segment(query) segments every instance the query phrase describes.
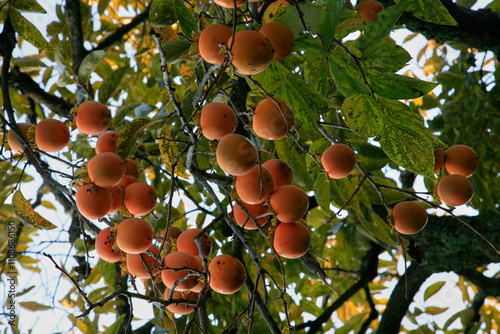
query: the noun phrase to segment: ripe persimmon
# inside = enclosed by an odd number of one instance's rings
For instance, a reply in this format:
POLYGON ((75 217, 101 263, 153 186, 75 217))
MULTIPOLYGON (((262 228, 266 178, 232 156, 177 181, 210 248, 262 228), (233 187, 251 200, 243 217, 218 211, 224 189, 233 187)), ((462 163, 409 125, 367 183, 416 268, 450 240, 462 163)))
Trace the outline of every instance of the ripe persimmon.
POLYGON ((394 224, 394 228, 400 233, 408 235, 414 234, 418 232, 424 228, 427 222, 428 216, 426 209, 422 205, 417 202, 413 201, 406 201, 397 203, 394 207, 392 215, 394 224))
POLYGON ((245 30, 235 33, 234 39, 234 43, 232 46, 232 35, 227 43, 231 47, 232 57, 232 63, 237 72, 243 75, 250 75, 259 73, 265 70, 269 65, 273 59, 274 51, 272 44, 266 36, 259 32, 254 30, 245 30))
POLYGON ((251 171, 246 174, 236 177, 235 188, 237 193, 241 201, 250 204, 256 204, 263 203, 270 196, 274 189, 274 178, 271 172, 265 167, 256 165, 251 171))
POLYGON ((238 134, 228 134, 222 138, 218 144, 216 151, 216 159, 221 169, 230 175, 237 176, 243 175, 251 171, 257 162, 257 150, 250 140, 243 136, 238 134))
POLYGON ((218 102, 213 102, 205 105, 202 109, 200 119, 200 125, 203 134, 207 139, 212 140, 220 139, 226 135, 233 133, 237 125, 237 118, 233 109, 226 104, 218 102))
POLYGON ((322 164, 325 170, 330 177, 334 179, 340 179, 345 177, 351 173, 354 168, 356 164, 356 156, 353 150, 347 145, 341 143, 337 143, 328 147, 323 153, 321 158, 322 164))
POLYGON ((281 187, 280 187, 273 192, 270 197, 270 204, 278 220, 285 223, 295 222, 302 218, 306 213, 309 206, 309 199, 305 191, 298 187, 293 185, 286 185, 281 187))
POLYGON ((93 183, 101 187, 106 188, 112 187, 119 184, 122 180, 125 174, 125 166, 124 162, 117 154, 109 152, 103 152, 93 157, 87 164, 87 168, 89 176, 93 183))
POLYGON ((238 291, 244 285, 246 277, 246 271, 242 263, 231 255, 224 254, 215 257, 210 263, 208 268, 210 276, 210 280, 209 283, 211 288, 215 291, 222 294, 232 294, 238 291))
POLYGON ((92 220, 101 218, 108 214, 112 206, 113 199, 111 193, 108 188, 103 188, 89 184, 85 184, 76 191, 75 199, 79 212, 85 217, 92 220))
MULTIPOLYGON (((235 203, 233 208, 234 218, 236 222, 239 226, 243 227, 248 230, 254 230, 258 228, 253 221, 243 210, 238 203, 235 203)), ((247 211, 250 216, 254 218, 264 215, 268 213, 268 209, 263 203, 254 205, 246 203, 240 200, 237 200, 247 211)), ((265 225, 268 220, 269 216, 265 216, 257 219, 257 223, 261 226, 265 225)))
POLYGON ((234 5, 236 1, 236 7, 240 7, 244 5, 249 1, 247 0, 214 0, 214 3, 224 8, 234 8, 234 5))
POLYGON ((366 21, 375 22, 378 20, 378 13, 385 9, 384 8, 384 7, 380 2, 372 0, 369 0, 362 2, 357 8, 358 15, 366 21))
MULTIPOLYGON (((197 234, 201 232, 201 229, 196 228, 192 228, 185 231, 178 235, 177 240, 177 247, 178 251, 188 253, 194 256, 199 255, 199 248, 194 239, 197 234)), ((212 250, 212 241, 210 237, 206 232, 198 239, 201 243, 203 252, 205 256, 209 256, 212 250)))
POLYGON ((310 232, 304 220, 300 219, 299 221, 288 223, 281 223, 276 229, 274 233, 274 247, 278 255, 288 259, 293 259, 298 258, 306 254, 310 246, 311 237, 310 232))
MULTIPOLYGON (((177 291, 172 292, 172 300, 183 300, 188 301, 193 303, 172 303, 167 306, 167 309, 171 312, 175 314, 181 315, 185 315, 190 313, 194 311, 195 305, 198 299, 199 295, 198 293, 186 291, 187 292, 177 291)), ((168 302, 171 292, 170 288, 166 288, 163 296, 168 302)))
POLYGON ((198 43, 199 51, 202 58, 207 62, 211 64, 222 64, 224 59, 226 56, 220 53, 222 49, 218 44, 224 43, 227 45, 229 39, 232 35, 232 31, 229 27, 219 24, 213 24, 208 26, 201 32, 198 43))
POLYGON ((125 160, 125 166, 126 172, 125 170, 125 175, 129 175, 134 177, 134 178, 138 179, 140 174, 139 171, 138 167, 136 163, 133 159, 128 158, 126 159, 125 160))
POLYGON ((86 101, 79 106, 75 119, 77 128, 83 133, 89 135, 98 135, 102 133, 107 130, 110 125, 112 120, 111 113, 107 106, 99 102, 93 101, 86 101))
POLYGON ((274 49, 274 54, 273 61, 278 61, 284 59, 289 56, 292 52, 294 48, 295 43, 295 39, 292 30, 286 25, 282 23, 276 22, 269 22, 262 26, 258 31, 265 35, 270 41, 274 49))
POLYGON ((168 250, 169 252, 172 248, 172 240, 176 240, 178 237, 183 231, 183 230, 175 226, 171 225, 170 225, 167 232, 167 234, 165 237, 165 229, 161 230, 160 234, 158 235, 162 238, 165 238, 166 240, 164 244, 164 249, 168 250))
POLYGON ((170 252, 165 258, 163 264, 165 269, 162 270, 161 274, 163 282, 168 288, 172 289, 177 282, 183 280, 175 288, 176 291, 187 291, 194 287, 197 283, 198 275, 190 274, 190 269, 201 270, 200 265, 193 255, 183 252, 170 252), (187 268, 182 270, 177 270, 181 268, 187 268), (191 276, 185 279, 189 274, 191 276))
POLYGON ((111 236, 111 228, 107 227, 99 232, 95 240, 95 247, 97 254, 98 252, 99 257, 108 262, 113 263, 117 262, 121 260, 123 256, 122 252, 120 250, 114 251, 112 247, 115 243, 115 239, 114 236, 111 236))
POLYGON ((435 163, 434 168, 434 173, 436 173, 440 170, 444 163, 444 150, 441 148, 434 150, 435 163))
POLYGON ((294 124, 294 115, 287 103, 280 99, 267 97, 260 101, 257 105, 253 114, 252 125, 256 135, 264 139, 271 140, 277 140, 287 136, 294 124))
POLYGON ((479 163, 479 159, 477 153, 473 149, 468 146, 464 145, 453 145, 448 148, 444 153, 444 165, 448 174, 457 174, 461 175, 465 177, 469 177, 474 174, 477 168, 479 163))
POLYGON ((123 205, 124 191, 122 187, 118 185, 116 185, 116 186, 108 188, 110 190, 112 197, 112 206, 108 213, 108 214, 112 214, 118 212, 122 206, 123 205))
POLYGON ((459 174, 452 174, 444 177, 439 181, 437 188, 437 192, 442 202, 450 206, 459 206, 467 203, 472 197, 474 192, 472 183, 464 176, 459 174))
POLYGON ((40 149, 47 152, 57 152, 61 150, 66 147, 69 140, 70 134, 69 130, 65 123, 56 119, 44 119, 36 124, 35 131, 35 141, 40 149))
POLYGON ((122 189, 126 189, 128 186, 129 185, 136 182, 139 182, 138 178, 131 175, 124 175, 123 179, 122 179, 118 185, 122 187, 122 189))
POLYGON ((133 215, 142 216, 147 214, 152 211, 156 204, 156 192, 153 187, 143 182, 134 182, 126 187, 124 193, 124 198, 123 202, 128 211, 133 215))
POLYGON ((116 239, 118 247, 124 252, 132 254, 138 254, 146 251, 151 246, 154 236, 153 229, 149 222, 139 218, 127 218, 118 225, 116 239))
POLYGON ((292 184, 293 178, 293 172, 289 164, 284 161, 280 159, 272 159, 263 163, 262 166, 266 167, 274 176, 275 183, 274 190, 284 185, 288 185, 292 184))
POLYGON ((155 262, 154 260, 159 253, 159 249, 155 246, 151 244, 148 250, 153 256, 151 256, 145 252, 138 254, 126 254, 126 261, 127 269, 128 273, 141 279, 150 279, 150 272, 153 277, 159 274, 160 270, 158 268, 162 266, 162 261, 161 257, 155 262))
MULTIPOLYGON (((7 141, 12 151, 16 152, 17 153, 22 153, 24 152, 13 130, 9 129, 7 137, 7 141)), ((32 125, 28 123, 16 123, 19 128, 26 142, 29 142, 29 137, 28 139, 27 133, 29 129, 32 125)))
POLYGON ((105 152, 110 152, 115 153, 116 143, 119 136, 119 133, 115 131, 111 130, 107 131, 106 131, 99 136, 96 143, 95 150, 97 154, 105 152))

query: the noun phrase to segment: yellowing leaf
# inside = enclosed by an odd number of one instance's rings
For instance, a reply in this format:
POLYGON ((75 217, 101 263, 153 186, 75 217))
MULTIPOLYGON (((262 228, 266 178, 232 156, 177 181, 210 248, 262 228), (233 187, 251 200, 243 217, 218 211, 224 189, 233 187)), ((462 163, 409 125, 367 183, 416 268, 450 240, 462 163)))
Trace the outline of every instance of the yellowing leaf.
POLYGON ((40 304, 36 302, 19 302, 20 306, 30 311, 43 311, 48 310, 53 308, 50 306, 40 304))
POLYGON ((120 132, 121 132, 116 144, 116 154, 125 159, 127 158, 132 148, 136 145, 136 141, 141 131, 147 126, 156 122, 148 118, 137 118, 126 125, 120 132))
MULTIPOLYGON (((169 171, 171 167, 179 153, 179 151, 174 141, 171 140, 172 138, 168 128, 168 124, 165 124, 162 129, 160 133, 160 146, 159 144, 161 154, 166 166, 169 171)), ((189 174, 185 170, 184 161, 183 157, 180 157, 174 171, 175 175, 185 178, 189 178, 189 174)))
POLYGON ((19 13, 17 10, 14 9, 10 11, 10 16, 11 22, 16 32, 24 39, 38 48, 42 50, 49 51, 53 51, 52 47, 47 41, 36 27, 19 13))
POLYGON ((439 282, 437 282, 428 287, 424 293, 424 301, 425 301, 438 292, 446 283, 447 282, 441 281, 439 282))
POLYGON ((44 218, 34 210, 30 203, 24 197, 19 189, 13 196, 12 203, 14 207, 16 213, 22 222, 33 227, 37 229, 52 229, 56 228, 56 226, 44 218))

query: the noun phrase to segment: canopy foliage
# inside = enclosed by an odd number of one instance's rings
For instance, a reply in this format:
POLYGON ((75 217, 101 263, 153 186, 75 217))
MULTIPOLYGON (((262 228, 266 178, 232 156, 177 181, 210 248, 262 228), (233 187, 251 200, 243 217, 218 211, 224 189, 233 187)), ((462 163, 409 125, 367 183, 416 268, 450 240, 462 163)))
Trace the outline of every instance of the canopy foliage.
POLYGON ((491 1, 485 9, 471 9, 477 1, 386 0, 376 22, 366 22, 347 6, 348 0, 252 1, 237 10, 225 9, 209 1, 156 0, 67 0, 63 1, 7 0, 0 3, 3 30, 0 36, 2 62, 2 123, 0 213, 2 230, 8 231, 9 222, 15 222, 16 232, 0 234, 0 257, 3 277, 9 276, 9 244, 15 242, 15 265, 19 274, 16 301, 20 317, 9 326, 9 318, 0 321, 17 333, 29 331, 31 311, 43 318, 54 309, 68 317, 64 322, 52 321, 50 332, 117 333, 160 333, 175 332, 234 333, 239 331, 258 333, 316 332, 343 333, 497 333, 500 322, 500 275, 488 265, 500 262, 495 246, 500 247, 500 160, 499 156, 500 96, 498 91, 500 0, 491 1), (220 253, 233 255, 244 263, 247 273, 245 288, 230 296, 203 289, 194 314, 178 317, 165 310, 161 279, 140 282, 127 274, 124 264, 108 264, 96 256, 93 240, 101 229, 122 222, 129 214, 125 209, 94 222, 81 216, 74 202, 75 189, 85 178, 85 165, 95 154, 95 137, 77 131, 74 121, 75 109, 86 100, 100 101, 112 109, 112 128, 120 133, 117 154, 135 160, 141 172, 140 180, 154 186, 158 199, 153 213, 146 216, 160 244, 167 226, 204 228, 214 241, 210 258, 220 253), (239 117, 237 132, 248 137, 258 149, 260 162, 279 157, 292 167, 295 184, 309 194, 309 209, 305 217, 312 236, 310 251, 300 259, 283 259, 270 250, 277 219, 272 219, 259 231, 243 230, 230 218, 236 196, 232 178, 222 171, 214 158, 217 142, 208 140, 200 133, 199 114, 204 104, 216 101, 230 104, 239 117), (295 50, 287 59, 274 62, 263 72, 248 77, 236 73, 228 58, 222 65, 210 65, 200 58, 197 41, 203 28, 219 22, 237 31, 256 28, 274 20, 288 25, 295 35, 295 50), (479 167, 471 178, 475 195, 465 206, 473 217, 455 216, 456 209, 442 204, 435 189, 445 170, 434 173, 434 150, 457 144, 471 146, 480 158, 479 167), (71 129, 71 140, 62 152, 49 154, 35 148, 32 130, 22 142, 25 154, 15 154, 7 148, 6 132, 20 122, 36 123, 45 118, 63 119, 71 129), (287 101, 295 115, 295 126, 287 137, 273 141, 258 138, 251 129, 252 109, 267 95, 287 101), (430 213, 425 229, 411 236, 400 235, 393 229, 391 213, 395 203, 417 199, 430 213), (329 179, 320 161, 324 149, 339 141, 356 150, 357 166, 347 178, 329 179), (458 273, 454 282, 441 280, 425 285, 431 275, 444 272, 458 273), (138 300, 149 301, 151 318, 137 320, 138 300), (421 49, 409 70, 409 46, 421 49), (50 278, 54 264, 61 281, 50 278), (46 24, 32 24, 47 15, 46 24))

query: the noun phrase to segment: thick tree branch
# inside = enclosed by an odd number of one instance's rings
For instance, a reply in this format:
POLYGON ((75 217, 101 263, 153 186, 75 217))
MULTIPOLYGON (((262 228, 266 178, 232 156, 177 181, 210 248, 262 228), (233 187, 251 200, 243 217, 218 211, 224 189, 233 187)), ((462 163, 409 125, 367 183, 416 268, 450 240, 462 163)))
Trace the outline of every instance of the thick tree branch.
MULTIPOLYGON (((430 215, 428 225, 420 232, 409 237, 416 244, 410 249, 410 254, 415 260, 407 271, 409 298, 405 299, 405 287, 404 277, 400 279, 391 296, 382 317, 378 332, 384 334, 399 333, 400 324, 415 294, 426 279, 432 274, 447 271, 460 272, 478 286, 494 287, 498 282, 478 274, 474 274, 475 268, 493 262, 500 262, 500 256, 479 237, 467 227, 452 217, 448 216, 440 217, 430 215), (417 264, 417 260, 422 264, 417 264)), ((460 217, 486 237, 495 245, 500 244, 500 227, 498 223, 500 215, 496 214, 484 214, 476 217, 460 217)), ((498 292, 499 288, 494 288, 493 295, 498 292)))
POLYGON ((337 300, 325 309, 324 313, 317 317, 314 321, 310 321, 300 325, 296 326, 296 330, 302 330, 309 327, 308 333, 311 334, 321 331, 323 324, 329 320, 332 314, 350 298, 363 288, 377 276, 378 272, 378 256, 382 249, 380 245, 372 243, 372 248, 367 253, 364 258, 360 278, 357 282, 341 295, 339 296, 337 300))
MULTIPOLYGON (((490 50, 496 54, 500 53, 500 23, 500 14, 489 10, 479 10, 475 11, 460 6, 454 3, 450 0, 441 0, 442 4, 446 7, 451 15, 457 22, 459 26, 447 26, 430 23, 418 19, 409 13, 403 14, 398 23, 404 24, 409 30, 423 34, 427 39, 434 39, 438 42, 457 42, 466 44, 483 51, 490 50)), ((386 7, 395 2, 391 0, 380 0, 386 7)))
POLYGON ((479 272, 474 269, 468 269, 458 273, 482 290, 487 296, 500 297, 500 278, 490 278, 485 276, 479 272))
POLYGON ((74 72, 77 73, 79 68, 82 61, 88 53, 84 46, 83 42, 82 16, 81 14, 80 1, 78 0, 66 0, 66 8, 65 6, 68 22, 69 20, 71 35, 71 42, 73 49, 73 62, 72 67, 74 72))
POLYGON ((27 98, 33 99, 36 103, 44 105, 60 116, 67 117, 73 105, 62 98, 50 94, 45 91, 27 74, 20 72, 19 68, 14 67, 10 73, 9 84, 9 88, 18 90, 27 98))
POLYGON ((382 334, 396 334, 400 332, 400 324, 407 311, 409 306, 412 302, 414 296, 418 291, 420 287, 433 273, 432 269, 427 266, 420 265, 414 261, 408 268, 405 274, 407 278, 408 287, 403 276, 398 282, 392 293, 382 317, 377 333, 382 334), (408 292, 408 298, 405 297, 407 290, 408 292))

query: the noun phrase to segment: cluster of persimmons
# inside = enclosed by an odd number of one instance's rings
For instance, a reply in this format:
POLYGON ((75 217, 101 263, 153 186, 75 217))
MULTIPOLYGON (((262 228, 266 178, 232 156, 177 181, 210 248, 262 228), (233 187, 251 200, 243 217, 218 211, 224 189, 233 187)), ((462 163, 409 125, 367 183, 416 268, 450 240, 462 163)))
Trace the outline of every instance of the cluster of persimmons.
MULTIPOLYGON (((434 173, 439 172, 444 167, 446 175, 439 180, 436 190, 438 196, 444 204, 451 206, 459 206, 467 203, 472 197, 474 192, 472 183, 468 179, 476 170, 479 163, 479 159, 475 151, 471 148, 465 145, 452 145, 445 151, 441 148, 434 150, 435 162, 434 173)), ((413 234, 419 232, 427 224, 427 211, 422 205, 414 201, 405 201, 395 205, 392 211, 394 227, 399 233, 406 234, 413 234)))
MULTIPOLYGON (((160 277, 166 288, 164 294, 165 299, 186 300, 186 303, 170 304, 167 309, 179 315, 192 312, 203 288, 210 289, 223 294, 234 294, 245 284, 246 269, 239 260, 230 255, 219 255, 210 260, 213 242, 207 233, 194 228, 183 231, 172 225, 160 233, 161 246, 154 244, 155 237, 152 225, 142 217, 150 213, 156 205, 157 197, 153 187, 139 180, 140 174, 137 164, 130 157, 124 160, 115 152, 120 133, 108 129, 111 123, 111 112, 103 103, 88 101, 79 106, 75 118, 76 126, 81 133, 98 137, 95 147, 96 155, 86 163, 75 197, 80 214, 92 221, 120 211, 122 216, 132 216, 118 223, 116 227, 103 229, 96 238, 95 247, 99 257, 108 262, 124 261, 129 274, 144 280, 160 277), (204 260, 208 261, 208 271, 204 267, 204 260)), ((309 197, 303 189, 293 184, 293 171, 285 161, 274 159, 262 162, 254 143, 260 138, 264 140, 278 140, 288 135, 294 126, 294 114, 286 102, 268 94, 256 106, 252 116, 253 141, 235 132, 239 118, 234 109, 225 103, 215 102, 208 103, 202 108, 198 124, 202 134, 209 140, 216 142, 216 161, 221 170, 234 178, 234 185, 237 196, 231 215, 239 226, 247 230, 260 230, 269 233, 268 240, 278 255, 292 260, 305 255, 310 248, 311 234, 304 218, 309 208, 309 197)), ((257 30, 244 30, 235 33, 225 25, 213 24, 203 29, 198 42, 200 56, 208 63, 218 65, 231 64, 239 75, 252 75, 265 70, 272 61, 279 61, 290 55, 294 48, 294 35, 287 25, 271 21, 257 30)), ((457 145, 435 151, 435 174, 444 166, 446 176, 440 178, 436 192, 444 204, 455 206, 467 203, 472 198, 473 188, 468 178, 478 168, 478 157, 472 148, 462 145, 457 145)), ((357 163, 355 153, 349 145, 335 142, 321 154, 321 164, 324 171, 330 178, 339 179, 346 177, 353 171, 357 163)), ((54 119, 45 119, 36 124, 34 139, 39 149, 48 152, 57 152, 67 145, 70 133, 65 123, 54 119)), ((425 207, 414 201, 397 203, 392 212, 394 227, 399 233, 412 234, 421 230, 428 220, 425 207)), ((357 11, 367 21, 377 21, 377 15, 384 7, 376 1, 368 0, 359 4, 357 11)), ((226 8, 243 5, 247 0, 214 0, 216 4, 226 8)), ((13 150, 20 153, 24 151, 11 130, 8 135, 8 143, 13 150)), ((29 124, 17 124, 27 140, 29 124)))

